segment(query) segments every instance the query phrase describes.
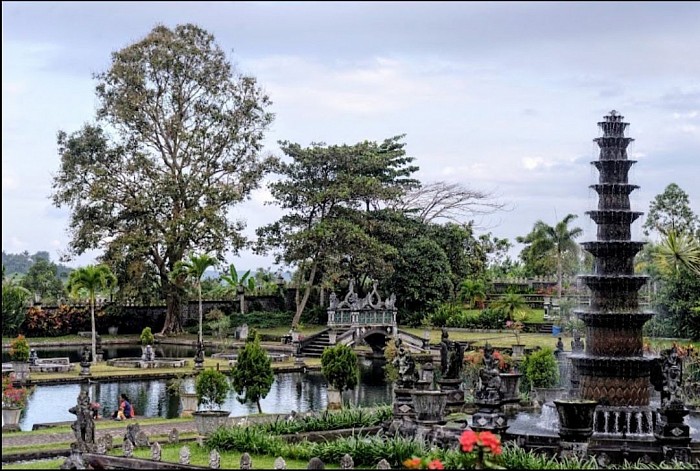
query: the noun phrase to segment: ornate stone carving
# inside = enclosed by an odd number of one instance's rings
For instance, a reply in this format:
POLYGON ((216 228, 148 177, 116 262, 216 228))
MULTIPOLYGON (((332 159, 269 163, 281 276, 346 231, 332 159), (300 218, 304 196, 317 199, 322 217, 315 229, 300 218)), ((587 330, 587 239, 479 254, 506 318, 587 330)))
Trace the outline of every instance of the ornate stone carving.
POLYGON ((190 451, 188 447, 184 446, 180 449, 179 454, 179 464, 185 465, 189 465, 190 463, 190 451))
POLYGON ((479 383, 478 388, 475 394, 478 400, 491 402, 500 402, 503 397, 503 393, 502 382, 498 368, 498 361, 493 355, 493 349, 487 342, 484 348, 484 359, 483 357, 484 366, 479 372, 479 383))
POLYGON ((173 428, 170 432, 168 438, 168 442, 171 444, 178 444, 179 442, 179 433, 177 429, 173 428))
POLYGON ((161 447, 159 443, 158 442, 154 442, 151 446, 151 459, 154 461, 161 461, 161 447))
POLYGON ((400 337, 396 337, 394 341, 397 352, 396 356, 392 362, 393 366, 398 370, 398 378, 396 384, 398 388, 402 388, 409 389, 413 387, 418 378, 418 372, 414 361, 409 351, 402 346, 402 341, 400 337))
POLYGON ((210 451, 209 458, 209 467, 212 469, 220 469, 221 465, 221 459, 220 455, 216 449, 210 451))
POLYGON ((239 468, 243 470, 247 470, 252 469, 252 461, 250 455, 246 452, 241 455, 239 463, 239 468))
POLYGON ((278 469, 286 469, 287 467, 285 460, 281 457, 277 457, 279 458, 276 458, 273 464, 273 468, 277 470, 278 469))
POLYGON ((317 457, 313 457, 309 462, 307 468, 308 469, 325 469, 325 465, 321 459, 317 457))
POLYGON ((354 461, 350 455, 349 454, 345 454, 341 459, 340 464, 340 468, 343 469, 353 469, 354 467, 354 461))
POLYGON ((379 461, 376 467, 376 469, 391 469, 391 465, 389 463, 386 459, 383 459, 379 461))
POLYGON ((133 456, 133 452, 134 448, 132 442, 129 440, 124 440, 122 447, 123 456, 129 458, 133 456))

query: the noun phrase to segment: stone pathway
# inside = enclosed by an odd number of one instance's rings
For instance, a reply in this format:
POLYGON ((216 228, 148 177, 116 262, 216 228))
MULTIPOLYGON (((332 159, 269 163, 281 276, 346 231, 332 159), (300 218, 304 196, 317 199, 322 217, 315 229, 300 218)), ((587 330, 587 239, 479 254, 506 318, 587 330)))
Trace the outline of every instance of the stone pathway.
MULTIPOLYGON (((55 443, 64 443, 74 441, 75 437, 72 432, 37 434, 31 435, 26 432, 19 432, 15 433, 3 433, 2 440, 2 448, 27 445, 41 445, 55 443)), ((167 436, 173 428, 177 428, 180 434, 196 432, 196 426, 193 420, 186 422, 179 422, 171 424, 166 423, 162 424, 146 425, 141 425, 141 429, 150 437, 156 435, 162 435, 167 436)), ((114 438, 123 436, 126 432, 126 425, 133 421, 121 422, 114 421, 114 426, 107 429, 101 429, 96 431, 96 439, 108 433, 110 433, 114 438)))

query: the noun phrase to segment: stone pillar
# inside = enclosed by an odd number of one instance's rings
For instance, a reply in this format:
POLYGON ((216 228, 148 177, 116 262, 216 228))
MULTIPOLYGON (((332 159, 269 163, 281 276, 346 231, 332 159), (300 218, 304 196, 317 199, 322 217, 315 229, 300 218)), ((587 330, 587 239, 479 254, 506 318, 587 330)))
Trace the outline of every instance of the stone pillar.
POLYGON ((462 379, 443 379, 438 381, 438 383, 440 390, 447 393, 446 411, 449 413, 458 412, 462 412, 465 402, 465 397, 464 390, 461 389, 462 379))

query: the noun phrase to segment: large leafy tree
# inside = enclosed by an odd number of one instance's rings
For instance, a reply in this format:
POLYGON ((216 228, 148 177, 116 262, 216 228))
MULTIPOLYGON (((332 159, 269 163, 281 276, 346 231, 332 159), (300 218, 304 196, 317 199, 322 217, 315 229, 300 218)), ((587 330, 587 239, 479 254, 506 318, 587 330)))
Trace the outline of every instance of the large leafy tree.
MULTIPOLYGON (((296 143, 280 142, 281 150, 292 160, 279 162, 275 170, 283 177, 269 186, 276 204, 285 210, 285 215, 274 223, 258 229, 258 251, 265 252, 274 249, 277 262, 298 267, 303 295, 299 301, 292 325, 297 325, 307 303, 312 287, 319 284, 319 279, 343 272, 355 277, 362 275, 373 278, 383 278, 392 269, 386 258, 395 255, 395 249, 389 244, 382 243, 372 236, 373 229, 370 220, 373 214, 418 182, 410 176, 418 168, 409 164, 414 159, 405 155, 403 136, 396 136, 380 143, 367 141, 352 145, 328 145, 317 143, 305 148, 296 143)), ((361 279, 357 286, 364 286, 361 279)))
POLYGON ((21 285, 31 292, 39 296, 39 298, 45 301, 50 300, 56 300, 60 298, 64 295, 65 291, 63 283, 58 274, 58 269, 57 265, 46 258, 38 258, 29 268, 27 274, 21 279, 21 285))
POLYGON ((113 289, 116 285, 117 279, 107 265, 102 264, 100 265, 89 265, 78 269, 70 273, 68 284, 68 288, 72 294, 77 295, 83 290, 87 291, 90 303, 91 313, 92 353, 92 360, 95 361, 96 357, 96 335, 95 312, 95 302, 96 294, 101 291, 113 289))
MULTIPOLYGON (((555 226, 551 226, 540 220, 535 223, 532 231, 526 236, 516 238, 518 242, 527 244, 521 253, 521 257, 526 265, 540 266, 553 263, 556 268, 558 298, 562 296, 562 282, 565 259, 567 255, 578 258, 578 245, 575 241, 584 231, 578 227, 570 228, 569 225, 577 216, 569 213, 564 219, 558 222, 555 226)), ((541 275, 550 273, 535 273, 541 275)))
POLYGON ((198 308, 199 320, 198 341, 203 343, 203 317, 202 294, 202 278, 205 272, 208 268, 216 266, 218 262, 217 258, 205 253, 198 255, 190 255, 187 260, 182 260, 177 262, 172 273, 174 278, 179 278, 183 277, 192 281, 197 292, 198 298, 198 308))
POLYGON ((650 205, 647 217, 643 226, 644 234, 648 236, 652 232, 658 232, 662 234, 668 234, 669 231, 673 231, 677 234, 686 233, 692 234, 698 229, 698 217, 694 213, 690 207, 688 194, 675 183, 670 183, 661 194, 657 195, 650 205))
POLYGON ((187 252, 210 252, 221 258, 227 250, 237 251, 244 243, 243 222, 229 220, 226 215, 230 207, 246 198, 258 186, 268 162, 259 156, 264 131, 273 118, 266 110, 271 103, 252 77, 236 73, 211 34, 191 23, 170 28, 158 25, 144 38, 112 54, 112 64, 108 70, 97 75, 98 122, 70 135, 62 131, 57 135, 61 164, 53 183, 55 206, 71 208, 69 254, 80 254, 89 249, 105 249, 104 261, 114 264, 126 253, 139 255, 157 270, 167 307, 163 334, 181 333, 180 307, 185 289, 168 275, 187 252))
POLYGON ((237 394, 244 394, 237 399, 242 403, 249 402, 254 402, 257 406, 259 413, 262 413, 260 399, 264 399, 267 396, 274 381, 274 374, 271 365, 270 357, 260 344, 260 336, 253 328, 250 332, 243 349, 238 356, 236 364, 232 371, 231 376, 232 385, 237 394))

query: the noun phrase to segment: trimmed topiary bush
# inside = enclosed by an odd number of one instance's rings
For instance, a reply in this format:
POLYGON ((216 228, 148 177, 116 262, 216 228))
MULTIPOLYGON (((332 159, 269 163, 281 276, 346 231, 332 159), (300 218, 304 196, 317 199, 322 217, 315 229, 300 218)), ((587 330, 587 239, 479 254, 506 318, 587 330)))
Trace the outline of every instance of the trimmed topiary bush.
POLYGON ((546 347, 529 354, 524 361, 523 369, 528 382, 532 388, 549 388, 554 387, 558 384, 559 375, 558 366, 552 348, 546 347))
POLYGON ((243 349, 238 356, 236 364, 232 372, 232 383, 234 391, 238 394, 243 394, 243 397, 237 398, 241 403, 250 402, 256 403, 259 413, 262 413, 260 400, 266 397, 274 381, 274 374, 271 365, 270 357, 260 344, 260 337, 254 329, 251 329, 243 349))
POLYGON ((195 390, 198 401, 198 405, 203 405, 210 410, 214 410, 215 406, 221 407, 225 400, 230 389, 229 381, 224 374, 218 371, 209 368, 198 375, 195 384, 195 390))
POLYGON ((356 355, 351 348, 345 345, 338 344, 333 347, 329 347, 325 349, 321 357, 322 373, 331 386, 341 392, 346 389, 353 389, 359 383, 359 371, 358 360, 356 355))
POLYGON ((154 339, 155 339, 150 327, 145 327, 142 331, 140 337, 141 344, 145 346, 146 345, 151 345, 154 343, 154 339))

